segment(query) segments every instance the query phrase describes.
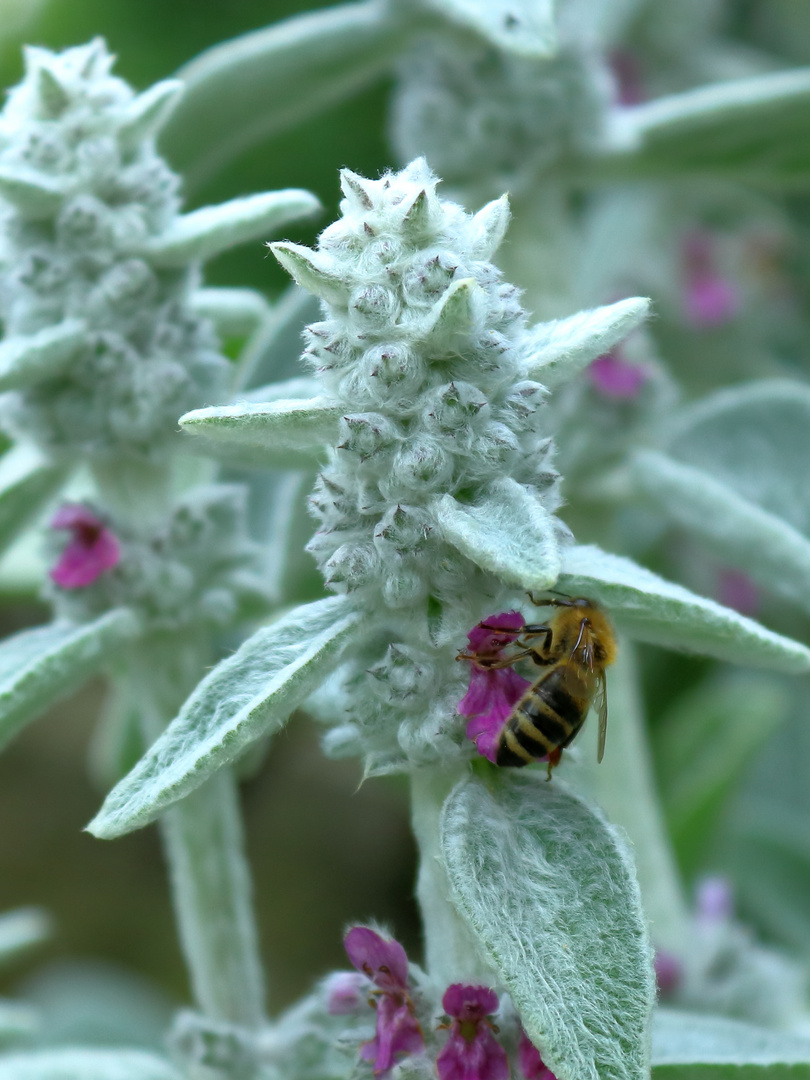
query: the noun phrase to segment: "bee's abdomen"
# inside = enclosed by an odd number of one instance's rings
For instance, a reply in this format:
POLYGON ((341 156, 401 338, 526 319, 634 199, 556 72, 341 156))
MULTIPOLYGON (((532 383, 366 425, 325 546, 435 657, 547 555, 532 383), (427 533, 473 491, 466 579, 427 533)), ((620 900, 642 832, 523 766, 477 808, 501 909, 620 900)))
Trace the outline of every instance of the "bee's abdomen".
POLYGON ((588 700, 573 696, 565 686, 560 669, 554 669, 542 680, 530 688, 516 704, 500 736, 497 755, 497 764, 503 766, 523 766, 569 744, 583 724, 589 704, 588 700))

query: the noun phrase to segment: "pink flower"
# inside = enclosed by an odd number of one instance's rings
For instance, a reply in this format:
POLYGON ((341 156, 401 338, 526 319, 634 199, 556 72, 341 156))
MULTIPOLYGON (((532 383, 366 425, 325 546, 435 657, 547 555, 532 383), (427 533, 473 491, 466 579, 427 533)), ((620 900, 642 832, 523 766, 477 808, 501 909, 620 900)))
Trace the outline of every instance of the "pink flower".
POLYGON ((728 921, 733 916, 733 894, 728 880, 720 876, 708 876, 703 878, 698 882, 696 890, 696 912, 698 920, 705 924, 711 924, 728 921))
POLYGON ((758 588, 747 574, 739 570, 725 569, 720 572, 719 576, 717 593, 718 599, 724 606, 729 607, 745 615, 753 616, 758 612, 760 605, 760 597, 758 588))
POLYGON ((540 1053, 528 1038, 525 1032, 521 1031, 518 1052, 518 1057, 520 1068, 526 1080, 556 1080, 555 1074, 543 1063, 540 1053))
POLYGON ((402 946, 393 939, 385 939, 369 928, 357 926, 351 929, 344 938, 344 945, 351 963, 376 986, 376 1037, 362 1046, 360 1053, 363 1060, 373 1062, 375 1076, 385 1075, 395 1063, 395 1056, 424 1051, 424 1040, 409 992, 407 956, 402 946))
POLYGON ((81 504, 66 504, 60 508, 50 523, 52 528, 69 531, 72 535, 55 567, 51 570, 50 575, 57 585, 66 590, 85 587, 93 583, 106 571, 117 565, 120 559, 120 545, 115 535, 91 511, 81 504))
POLYGON ((500 732, 514 705, 531 683, 509 667, 495 668, 486 665, 501 657, 502 650, 518 638, 526 620, 518 611, 510 611, 488 617, 468 632, 469 652, 460 654, 459 658, 472 660, 469 687, 458 706, 459 714, 471 718, 466 730, 466 736, 474 742, 479 753, 495 763, 500 732))
POLYGON ((664 950, 656 950, 654 960, 654 969, 659 996, 663 999, 671 997, 679 987, 683 979, 683 965, 677 956, 664 950))
POLYGON ((489 1018, 498 1009, 498 998, 495 992, 485 987, 453 984, 445 992, 442 1004, 451 1021, 448 1040, 436 1059, 439 1080, 509 1080, 509 1065, 506 1052, 495 1038, 493 1032, 498 1031, 489 1018))
POLYGON ((683 257, 685 276, 683 303, 685 319, 697 328, 710 328, 719 326, 731 320, 738 312, 740 305, 738 293, 733 284, 717 272, 714 263, 714 239, 707 230, 695 229, 686 236, 683 243, 683 257))
POLYGON ((326 985, 327 1003, 327 1010, 330 1015, 346 1015, 356 1012, 366 1000, 369 983, 368 978, 359 972, 339 972, 329 977, 326 985))
POLYGON ((648 377, 646 368, 640 365, 630 363, 621 357, 621 351, 617 348, 599 357, 589 365, 588 374, 595 389, 602 397, 618 400, 629 400, 637 397, 648 377))
POLYGON ((644 101, 646 97, 643 78, 638 56, 630 50, 625 48, 616 48, 611 51, 608 57, 608 63, 615 80, 616 100, 618 104, 628 106, 639 104, 644 101))

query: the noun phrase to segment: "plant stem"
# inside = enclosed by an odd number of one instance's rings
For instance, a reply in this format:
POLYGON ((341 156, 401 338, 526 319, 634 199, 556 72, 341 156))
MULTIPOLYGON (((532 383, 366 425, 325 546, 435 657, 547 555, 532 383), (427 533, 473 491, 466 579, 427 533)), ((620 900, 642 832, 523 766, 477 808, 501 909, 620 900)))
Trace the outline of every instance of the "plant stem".
POLYGON ((426 767, 416 770, 411 776, 412 822, 419 851, 419 866, 416 892, 422 915, 425 947, 425 968, 438 984, 446 986, 455 982, 482 983, 489 985, 494 976, 480 956, 480 950, 471 930, 450 899, 450 887, 443 864, 440 846, 440 817, 443 805, 450 791, 466 772, 466 766, 453 769, 426 767))
MULTIPOLYGON (((236 782, 230 769, 218 773, 162 817, 161 826, 180 938, 197 1004, 209 1017, 251 1028, 260 1026, 264 1018, 264 982, 253 908, 250 872, 244 851, 244 840, 236 782)), ((150 742, 160 734, 196 683, 205 664, 205 651, 200 643, 185 643, 179 650, 177 640, 153 640, 140 647, 135 669, 142 698, 144 735, 150 742)))
POLYGON ((627 640, 622 642, 619 658, 608 674, 608 694, 610 709, 610 725, 604 760, 601 765, 595 765, 596 722, 593 716, 588 723, 582 749, 583 760, 571 771, 576 779, 601 806, 612 823, 623 827, 632 842, 644 907, 651 924, 651 935, 655 946, 676 952, 683 951, 688 935, 688 911, 656 791, 641 702, 635 653, 627 640))

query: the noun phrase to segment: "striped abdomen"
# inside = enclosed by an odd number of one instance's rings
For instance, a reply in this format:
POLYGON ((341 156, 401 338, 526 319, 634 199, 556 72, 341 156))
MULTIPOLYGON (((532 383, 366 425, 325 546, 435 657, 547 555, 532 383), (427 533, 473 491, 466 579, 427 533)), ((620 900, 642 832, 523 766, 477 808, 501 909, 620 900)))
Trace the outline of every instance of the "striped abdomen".
POLYGON ((567 747, 583 724, 588 712, 594 689, 573 668, 561 662, 526 691, 516 704, 500 735, 497 753, 497 765, 502 766, 523 766, 546 756, 555 750, 567 747))

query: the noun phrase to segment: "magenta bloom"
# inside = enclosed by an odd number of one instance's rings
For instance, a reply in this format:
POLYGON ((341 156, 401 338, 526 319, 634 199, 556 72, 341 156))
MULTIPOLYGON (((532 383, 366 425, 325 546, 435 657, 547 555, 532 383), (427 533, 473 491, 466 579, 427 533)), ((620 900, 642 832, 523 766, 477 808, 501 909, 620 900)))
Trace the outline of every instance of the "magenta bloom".
POLYGON ((50 523, 52 528, 69 531, 72 535, 55 567, 50 571, 50 575, 56 584, 65 589, 72 589, 85 587, 93 583, 106 571, 117 565, 120 559, 120 545, 115 535, 91 511, 81 504, 66 504, 60 508, 50 523))
POLYGON ((344 945, 351 963, 375 985, 376 1007, 377 1014, 375 1038, 362 1046, 360 1053, 363 1060, 373 1062, 375 1076, 385 1075, 395 1063, 396 1056, 424 1051, 424 1040, 408 989, 408 965, 406 953, 401 945, 393 939, 385 939, 368 927, 354 927, 345 936, 344 945))
POLYGON ((760 597, 758 588, 748 575, 740 570, 726 569, 720 572, 717 591, 718 599, 721 603, 745 615, 752 616, 758 612, 760 605, 760 597))
POLYGON ((728 880, 720 876, 707 876, 700 880, 696 889, 696 907, 698 920, 706 924, 712 924, 729 920, 733 914, 733 894, 728 880))
POLYGON ((644 101, 646 97, 641 67, 637 55, 628 49, 622 48, 616 48, 609 53, 608 60, 609 66, 615 79, 616 89, 616 99, 618 104, 628 106, 639 104, 644 101))
POLYGON ((629 400, 637 397, 648 377, 646 368, 640 365, 630 363, 622 358, 619 349, 615 349, 599 357, 589 365, 588 374, 595 389, 602 397, 618 400, 629 400))
POLYGON ((495 763, 499 734, 514 705, 531 683, 509 667, 499 668, 488 667, 486 662, 500 658, 503 649, 517 639, 526 620, 518 611, 510 611, 488 617, 468 632, 469 652, 461 655, 472 661, 469 686, 458 707, 460 714, 471 718, 466 730, 466 736, 474 742, 479 753, 495 763))
POLYGON ((663 950, 656 950, 654 960, 654 969, 659 996, 663 999, 671 997, 679 987, 683 979, 683 965, 676 955, 663 950))
POLYGON ((329 978, 327 985, 327 1010, 330 1015, 346 1015, 356 1012, 366 1000, 369 988, 369 979, 359 972, 338 972, 329 978))
POLYGON ((493 1036, 496 1029, 489 1018, 498 1009, 498 998, 495 992, 485 987, 453 984, 445 992, 442 1004, 451 1021, 448 1040, 437 1058, 438 1080, 509 1080, 509 1065, 506 1052, 493 1036))
POLYGON ((522 1030, 521 1032, 518 1050, 518 1057, 520 1068, 526 1080, 556 1080, 555 1074, 543 1063, 540 1053, 522 1030))
POLYGON ((738 293, 734 285, 718 273, 714 265, 714 243, 712 235, 704 230, 694 230, 685 237, 683 244, 683 256, 685 275, 683 303, 685 319, 697 328, 713 328, 730 321, 738 312, 740 305, 738 293))

